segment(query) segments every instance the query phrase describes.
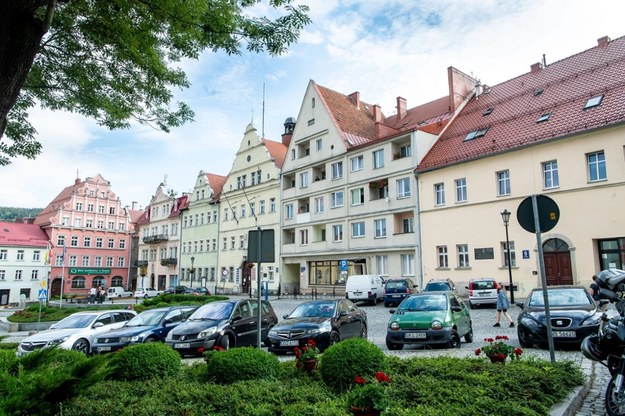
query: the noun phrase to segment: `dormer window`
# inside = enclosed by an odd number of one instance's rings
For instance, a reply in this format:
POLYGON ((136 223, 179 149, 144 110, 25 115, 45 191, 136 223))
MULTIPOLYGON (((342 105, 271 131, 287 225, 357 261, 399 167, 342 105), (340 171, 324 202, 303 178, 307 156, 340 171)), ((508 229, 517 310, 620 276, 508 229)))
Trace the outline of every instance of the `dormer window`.
POLYGON ((534 96, 539 96, 543 93, 544 89, 541 88, 534 91, 534 96))
POLYGON ((489 129, 489 127, 486 128, 472 131, 468 133, 464 140, 464 141, 468 141, 481 137, 485 135, 489 129))
POLYGON ((591 98, 587 101, 584 107, 584 109, 587 109, 592 108, 598 106, 602 103, 603 95, 599 95, 591 98))
POLYGON ((544 113, 538 118, 536 122, 539 123, 549 120, 550 117, 552 113, 550 112, 546 113, 544 113))

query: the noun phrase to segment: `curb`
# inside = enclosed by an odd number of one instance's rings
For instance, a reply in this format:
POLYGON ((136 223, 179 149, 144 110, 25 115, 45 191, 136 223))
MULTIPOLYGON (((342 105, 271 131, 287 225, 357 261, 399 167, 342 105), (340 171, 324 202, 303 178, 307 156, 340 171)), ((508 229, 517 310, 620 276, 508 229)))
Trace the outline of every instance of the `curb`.
POLYGON ((582 362, 583 373, 587 375, 584 385, 578 387, 574 390, 564 399, 550 409, 549 416, 573 416, 580 409, 585 398, 589 393, 593 381, 595 370, 595 363, 589 360, 584 359, 582 362))

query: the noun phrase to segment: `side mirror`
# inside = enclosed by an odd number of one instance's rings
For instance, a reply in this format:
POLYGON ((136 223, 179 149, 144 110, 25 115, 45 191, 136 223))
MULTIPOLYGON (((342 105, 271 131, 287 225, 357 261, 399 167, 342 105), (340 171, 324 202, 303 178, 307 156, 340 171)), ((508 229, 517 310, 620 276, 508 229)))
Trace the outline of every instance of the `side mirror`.
POLYGON ((458 312, 462 311, 462 307, 460 306, 452 306, 451 309, 453 312, 458 312))
POLYGON ((389 309, 389 313, 392 314, 394 314, 396 310, 397 309, 389 309))
POLYGON ((519 308, 524 309, 524 303, 517 302, 516 304, 519 308))
POLYGON ((339 316, 347 316, 348 314, 348 312, 343 310, 344 311, 340 311, 339 314, 339 316))
POLYGON ((93 326, 94 329, 97 328, 103 327, 105 325, 101 322, 96 322, 93 326))
POLYGON ((232 318, 232 322, 235 322, 239 320, 241 320, 244 318, 240 315, 237 315, 232 318))
POLYGON ((284 314, 283 317, 283 319, 287 319, 289 316, 289 314, 284 314))

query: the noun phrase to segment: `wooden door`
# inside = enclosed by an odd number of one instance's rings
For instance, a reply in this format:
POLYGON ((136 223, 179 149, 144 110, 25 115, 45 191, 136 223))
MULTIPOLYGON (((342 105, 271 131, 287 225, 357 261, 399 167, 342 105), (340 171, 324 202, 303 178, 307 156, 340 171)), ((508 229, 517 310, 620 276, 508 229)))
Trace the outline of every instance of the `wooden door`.
POLYGON ((559 239, 551 239, 543 244, 543 255, 545 266, 546 281, 548 286, 573 284, 572 269, 571 265, 570 252, 567 244, 563 241, 559 239))

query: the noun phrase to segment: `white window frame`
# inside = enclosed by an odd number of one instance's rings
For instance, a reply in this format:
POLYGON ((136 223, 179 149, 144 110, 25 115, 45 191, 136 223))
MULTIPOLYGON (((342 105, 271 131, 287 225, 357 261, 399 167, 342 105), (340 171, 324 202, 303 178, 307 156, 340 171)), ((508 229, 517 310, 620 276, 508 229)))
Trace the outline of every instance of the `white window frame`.
POLYGON ((356 221, 351 223, 351 237, 354 238, 361 238, 365 237, 365 222, 363 221, 356 221))
POLYGON ((386 219, 384 218, 380 218, 382 219, 375 219, 374 222, 374 231, 375 229, 374 236, 376 238, 386 238, 387 234, 386 219))
POLYGON ((607 169, 605 155, 604 151, 599 151, 586 154, 588 182, 596 182, 603 181, 607 180, 607 169), (596 160, 591 160, 592 157, 596 160))
POLYGON ((445 192, 444 183, 436 183, 438 184, 434 184, 435 200, 435 206, 444 206, 445 204, 445 192))
POLYGON ((383 167, 384 167, 384 149, 379 149, 372 152, 373 159, 373 169, 379 169, 383 167))
POLYGON ((459 244, 455 247, 457 248, 457 252, 458 268, 468 268, 470 267, 469 256, 469 252, 468 245, 466 244, 459 244))
POLYGON ((364 169, 364 158, 363 154, 358 156, 353 157, 350 159, 351 171, 354 172, 359 171, 364 169))
POLYGON ((411 195, 410 178, 401 178, 396 181, 397 185, 397 199, 402 199, 409 198, 411 195))
POLYGON ((500 171, 496 173, 497 181, 497 192, 498 196, 507 196, 511 194, 510 175, 509 169, 508 170, 500 171))
POLYGON ((334 242, 338 242, 343 241, 343 225, 341 224, 336 224, 332 226, 333 234, 333 240, 334 242))
POLYGON ((344 205, 344 192, 342 191, 338 191, 331 193, 331 208, 336 208, 345 206, 344 205))
POLYGON ((559 173, 558 169, 557 160, 552 160, 542 163, 543 183, 543 189, 550 189, 559 188, 559 173))
POLYGON ((438 268, 445 269, 449 268, 449 259, 448 250, 446 245, 442 245, 444 246, 438 246, 436 247, 437 253, 437 262, 438 268))
POLYGON ((332 178, 330 179, 335 180, 342 179, 343 175, 343 162, 341 161, 337 161, 339 162, 332 163, 331 166, 332 178))
POLYGON ((455 180, 456 192, 456 203, 460 203, 467 202, 467 189, 466 178, 460 178, 455 180))

